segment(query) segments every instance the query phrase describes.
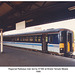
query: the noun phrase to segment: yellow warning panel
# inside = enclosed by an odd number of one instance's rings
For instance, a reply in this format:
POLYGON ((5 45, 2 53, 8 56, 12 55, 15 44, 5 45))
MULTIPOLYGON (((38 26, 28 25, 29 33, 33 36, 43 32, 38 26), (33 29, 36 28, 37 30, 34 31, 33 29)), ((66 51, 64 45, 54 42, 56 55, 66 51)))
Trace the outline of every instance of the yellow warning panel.
POLYGON ((68 52, 70 52, 70 43, 68 41, 68 52))
POLYGON ((60 48, 64 48, 64 43, 60 43, 59 47, 60 45, 60 48))

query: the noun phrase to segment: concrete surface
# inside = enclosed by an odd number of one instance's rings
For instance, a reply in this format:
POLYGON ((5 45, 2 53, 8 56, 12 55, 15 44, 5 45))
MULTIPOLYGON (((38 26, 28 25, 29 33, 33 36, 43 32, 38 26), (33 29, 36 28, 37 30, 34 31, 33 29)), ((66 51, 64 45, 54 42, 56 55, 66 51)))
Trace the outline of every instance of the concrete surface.
POLYGON ((75 59, 65 57, 52 55, 39 52, 36 52, 22 49, 18 48, 8 47, 4 46, 4 52, 2 55, 0 52, 0 66, 75 66, 75 59))

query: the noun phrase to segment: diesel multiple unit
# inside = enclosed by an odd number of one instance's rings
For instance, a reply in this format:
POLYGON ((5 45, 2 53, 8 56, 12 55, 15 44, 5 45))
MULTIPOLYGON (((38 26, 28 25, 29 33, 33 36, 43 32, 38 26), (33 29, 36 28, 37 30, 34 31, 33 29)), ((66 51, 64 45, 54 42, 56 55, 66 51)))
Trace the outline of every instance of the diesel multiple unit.
POLYGON ((4 35, 4 45, 14 46, 17 47, 26 48, 30 49, 37 50, 44 52, 48 52, 57 54, 62 55, 62 54, 67 55, 71 55, 73 53, 74 49, 74 38, 73 31, 72 31, 68 29, 60 28, 58 29, 50 29, 41 31, 31 32, 27 33, 29 32, 25 33, 18 34, 12 35, 13 34, 9 35, 4 35))

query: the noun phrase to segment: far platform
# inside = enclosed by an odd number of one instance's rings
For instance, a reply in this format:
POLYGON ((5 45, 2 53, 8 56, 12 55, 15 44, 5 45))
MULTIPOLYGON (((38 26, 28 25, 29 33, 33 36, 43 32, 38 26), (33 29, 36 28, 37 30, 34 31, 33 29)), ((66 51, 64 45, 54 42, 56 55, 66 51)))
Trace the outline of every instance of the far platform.
POLYGON ((66 67, 72 66, 73 67, 74 66, 75 68, 75 59, 71 58, 64 57, 60 56, 52 55, 44 53, 33 51, 31 51, 23 49, 11 47, 8 47, 4 46, 4 53, 1 54, 0 52, 0 66, 46 66, 44 67, 49 66, 49 67, 56 66, 68 66, 66 67))

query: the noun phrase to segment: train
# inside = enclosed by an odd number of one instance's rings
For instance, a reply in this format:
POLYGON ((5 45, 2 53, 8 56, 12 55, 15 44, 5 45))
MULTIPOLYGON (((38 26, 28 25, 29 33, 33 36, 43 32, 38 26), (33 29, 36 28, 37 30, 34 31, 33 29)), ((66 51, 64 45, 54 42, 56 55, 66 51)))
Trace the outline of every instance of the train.
POLYGON ((63 28, 59 28, 55 29, 53 28, 51 29, 44 30, 40 31, 28 32, 24 32, 17 34, 18 33, 14 34, 9 33, 11 34, 9 35, 3 35, 3 45, 11 46, 16 47, 24 48, 29 49, 36 50, 47 53, 51 53, 55 54, 68 56, 73 54, 74 50, 74 32, 72 30, 63 28))

